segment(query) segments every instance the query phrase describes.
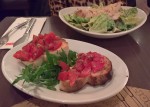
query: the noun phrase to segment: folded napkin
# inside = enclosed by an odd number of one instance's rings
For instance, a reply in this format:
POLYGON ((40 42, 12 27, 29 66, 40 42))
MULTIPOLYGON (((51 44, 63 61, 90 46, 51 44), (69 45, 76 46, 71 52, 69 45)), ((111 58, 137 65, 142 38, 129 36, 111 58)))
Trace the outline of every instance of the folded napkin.
MULTIPOLYGON (((9 49, 13 48, 13 44, 19 39, 23 36, 26 30, 27 25, 23 27, 15 32, 10 36, 9 40, 6 44, 1 47, 0 48, 1 49, 9 49)), ((32 40, 33 36, 34 35, 38 35, 40 33, 43 26, 46 20, 46 18, 44 17, 40 18, 36 18, 36 21, 31 31, 29 38, 29 40, 32 40)), ((3 35, 4 35, 10 30, 14 27, 21 23, 26 21, 27 20, 31 18, 27 18, 21 17, 22 18, 17 18, 6 31, 3 35)))

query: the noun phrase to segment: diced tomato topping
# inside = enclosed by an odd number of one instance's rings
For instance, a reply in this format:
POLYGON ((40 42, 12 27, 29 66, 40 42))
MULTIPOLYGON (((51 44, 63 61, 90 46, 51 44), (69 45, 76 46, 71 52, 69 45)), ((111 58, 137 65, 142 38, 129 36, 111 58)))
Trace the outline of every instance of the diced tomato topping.
POLYGON ((19 51, 18 51, 13 55, 14 57, 23 61, 27 61, 30 60, 30 55, 26 52, 21 50, 19 51))
POLYGON ((60 38, 54 35, 56 34, 53 33, 49 33, 51 34, 47 34, 44 36, 45 48, 46 49, 47 49, 51 51, 57 50, 62 44, 62 42, 60 38))
POLYGON ((95 72, 96 72, 102 69, 103 68, 103 64, 100 63, 102 62, 96 61, 92 61, 91 65, 92 64, 91 68, 92 66, 92 71, 95 72))
POLYGON ((69 76, 69 72, 63 71, 61 72, 60 72, 58 76, 58 80, 59 80, 63 81, 68 80, 69 76))
POLYGON ((23 51, 30 53, 32 50, 34 46, 35 48, 35 44, 34 44, 31 42, 29 43, 23 47, 22 48, 23 51))
POLYGON ((64 81, 69 80, 70 86, 73 86, 78 77, 78 74, 75 69, 72 69, 67 72, 65 71, 59 73, 58 78, 58 80, 64 81))
POLYGON ((58 50, 56 49, 60 48, 61 44, 62 46, 62 41, 60 40, 56 40, 55 42, 54 40, 54 45, 53 50, 58 50))
POLYGON ((92 72, 96 72, 101 70, 104 66, 104 57, 98 53, 96 52, 87 52, 89 53, 84 54, 86 53, 82 53, 78 54, 78 58, 75 65, 74 66, 74 67, 76 70, 81 72, 82 74, 83 70, 85 73, 86 69, 88 72, 89 68, 92 72))
POLYGON ((73 69, 72 68, 69 72, 68 70, 69 74, 68 77, 69 75, 68 79, 71 87, 72 86, 73 86, 78 77, 78 73, 73 69))
POLYGON ((44 37, 44 35, 40 34, 38 36, 39 39, 43 39, 44 37))
MULTIPOLYGON (((104 56, 102 56, 102 55, 95 52, 89 52, 85 54, 83 53, 78 54, 78 58, 76 62, 76 63, 72 69, 68 69, 70 70, 67 72, 61 72, 59 75, 59 80, 63 81, 68 80, 69 80, 70 84, 70 86, 74 86, 73 85, 78 78, 81 77, 79 78, 84 78, 91 75, 91 72, 97 72, 101 70, 104 66, 104 56)), ((66 65, 62 65, 65 64, 61 62, 60 65, 63 68, 61 69, 65 69, 66 71, 66 65)), ((65 70, 61 70, 63 71, 65 70)))
POLYGON ((43 39, 39 39, 41 40, 38 40, 37 45, 42 47, 44 49, 45 44, 43 39))
POLYGON ((91 67, 89 66, 90 67, 85 67, 81 73, 80 72, 79 77, 86 77, 90 75, 91 71, 91 67))
POLYGON ((14 57, 16 58, 24 61, 35 60, 41 56, 44 52, 43 48, 41 47, 36 46, 36 45, 31 42, 29 43, 22 48, 22 50, 19 50, 19 51, 15 53, 14 57))
POLYGON ((62 45, 62 42, 60 38, 53 33, 51 32, 52 33, 42 35, 42 34, 37 35, 39 36, 33 35, 33 40, 22 48, 22 51, 17 53, 17 58, 21 60, 23 59, 26 60, 35 60, 43 54, 45 50, 55 51, 56 50, 62 45), (28 54, 28 55, 28 58, 23 58, 26 56, 27 56, 27 55, 22 55, 21 54, 28 54), (20 56, 19 55, 20 53, 20 56))
POLYGON ((74 64, 74 69, 75 69, 79 72, 81 72, 84 68, 83 61, 81 60, 77 60, 75 66, 74 64))
POLYGON ((45 43, 48 44, 54 41, 55 39, 56 41, 56 35, 55 34, 51 32, 52 33, 46 34, 45 33, 43 40, 44 38, 45 43))
POLYGON ((32 50, 31 54, 32 52, 32 59, 35 60, 41 56, 44 52, 43 48, 41 47, 33 47, 32 50))
POLYGON ((34 35, 33 34, 33 38, 32 43, 36 44, 38 42, 39 38, 38 36, 34 35))
POLYGON ((49 50, 53 50, 54 48, 54 42, 52 42, 47 45, 48 46, 47 49, 49 50))
POLYGON ((64 62, 63 61, 59 61, 59 66, 62 68, 61 71, 68 71, 69 70, 69 66, 64 62))

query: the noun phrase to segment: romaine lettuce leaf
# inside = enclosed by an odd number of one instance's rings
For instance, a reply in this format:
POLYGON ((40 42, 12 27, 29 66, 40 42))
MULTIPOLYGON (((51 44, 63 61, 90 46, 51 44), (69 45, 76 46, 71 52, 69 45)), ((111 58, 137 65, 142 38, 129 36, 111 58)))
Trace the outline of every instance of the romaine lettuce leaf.
POLYGON ((127 25, 135 25, 139 22, 139 18, 137 17, 136 16, 138 12, 137 8, 135 7, 131 8, 126 10, 124 9, 121 10, 121 16, 120 16, 123 22, 127 25))
POLYGON ((97 18, 90 29, 89 30, 89 31, 101 33, 105 33, 115 28, 115 24, 114 20, 112 20, 109 16, 105 14, 101 14, 101 15, 97 17, 97 18))

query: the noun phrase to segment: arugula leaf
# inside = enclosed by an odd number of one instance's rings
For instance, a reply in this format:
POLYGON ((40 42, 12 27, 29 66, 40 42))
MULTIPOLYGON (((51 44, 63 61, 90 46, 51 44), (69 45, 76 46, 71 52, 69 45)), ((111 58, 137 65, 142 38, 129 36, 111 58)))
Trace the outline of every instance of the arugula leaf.
POLYGON ((52 65, 58 65, 58 57, 56 55, 52 54, 49 53, 47 49, 46 53, 47 59, 49 64, 52 65))
POLYGON ((68 55, 67 55, 63 49, 62 50, 59 54, 59 60, 63 61, 64 62, 70 66, 73 66, 75 63, 77 58, 76 55, 77 53, 71 50, 69 50, 68 55))
POLYGON ((52 90, 56 90, 55 87, 59 82, 57 78, 60 71, 61 71, 61 67, 59 65, 58 61, 60 60, 65 62, 70 66, 74 65, 76 60, 76 52, 70 50, 67 56, 67 54, 66 54, 64 50, 61 50, 63 51, 59 53, 59 55, 50 54, 48 51, 46 51, 47 61, 43 62, 41 66, 35 67, 32 66, 34 65, 29 65, 22 69, 22 73, 14 80, 12 84, 14 85, 15 84, 21 80, 25 81, 22 83, 26 82, 29 83, 31 82, 40 86, 42 86, 52 90))
POLYGON ((62 51, 58 53, 59 55, 59 60, 60 60, 66 63, 67 65, 67 58, 68 60, 67 55, 63 49, 62 50, 62 51))
POLYGON ((18 82, 23 79, 21 75, 20 77, 18 77, 13 81, 12 85, 16 84, 18 82))
POLYGON ((71 50, 69 50, 67 63, 68 63, 69 66, 73 66, 76 62, 77 58, 76 54, 77 56, 77 53, 71 50))

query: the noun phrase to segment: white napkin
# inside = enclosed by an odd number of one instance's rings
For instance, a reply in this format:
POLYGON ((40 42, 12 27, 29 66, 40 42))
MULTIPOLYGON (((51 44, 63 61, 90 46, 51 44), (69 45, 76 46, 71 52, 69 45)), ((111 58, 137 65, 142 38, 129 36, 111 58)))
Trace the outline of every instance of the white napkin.
MULTIPOLYGON (((10 36, 9 40, 6 44, 1 47, 0 48, 1 49, 9 49, 13 48, 13 44, 19 39, 23 36, 26 30, 26 26, 18 30, 10 36)), ((31 31, 30 35, 29 40, 32 40, 33 36, 34 35, 38 35, 40 33, 43 26, 46 20, 46 18, 44 17, 40 18, 36 18, 36 21, 31 31)), ((22 18, 17 18, 6 31, 3 35, 4 35, 10 30, 17 25, 31 18, 27 18, 21 17, 22 18)))

